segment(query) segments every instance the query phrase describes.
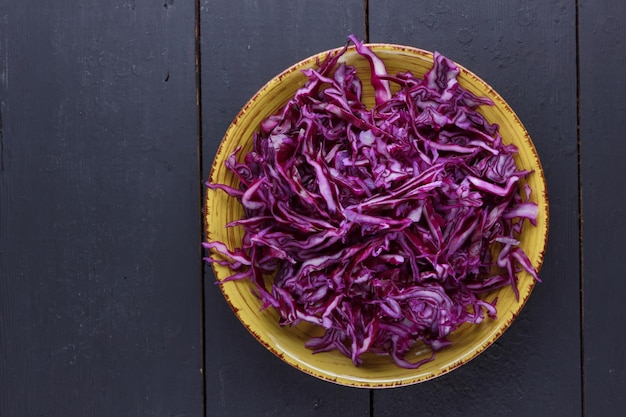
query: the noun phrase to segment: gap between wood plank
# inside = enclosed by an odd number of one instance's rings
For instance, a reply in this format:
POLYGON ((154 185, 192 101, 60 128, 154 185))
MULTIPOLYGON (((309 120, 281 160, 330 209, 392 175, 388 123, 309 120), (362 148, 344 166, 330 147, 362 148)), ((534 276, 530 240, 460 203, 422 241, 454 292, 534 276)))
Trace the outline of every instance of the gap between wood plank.
POLYGON ((3 134, 2 113, 2 106, 0 103, 0 172, 4 172, 4 162, 3 143, 3 134))
POLYGON ((368 0, 364 0, 364 42, 367 43, 369 42, 369 12, 369 2, 368 0))
MULTIPOLYGON (((204 241, 204 225, 203 206, 204 184, 203 176, 204 172, 203 167, 203 148, 202 119, 201 56, 201 7, 200 0, 195 0, 195 14, 196 20, 195 24, 196 58, 196 78, 197 134, 198 177, 199 181, 198 189, 199 197, 199 221, 200 227, 199 234, 200 242, 204 241)), ((206 330, 205 283, 206 264, 203 259, 203 250, 200 244, 199 251, 199 260, 201 264, 200 271, 200 289, 201 297, 200 301, 201 313, 201 326, 200 330, 201 342, 201 347, 200 351, 201 357, 202 391, 202 416, 206 416, 206 394, 207 390, 206 363, 206 347, 205 338, 206 330)))
POLYGON ((577 101, 576 105, 577 133, 578 181, 578 200, 579 254, 579 279, 580 329, 580 359, 581 381, 581 416, 585 417, 585 366, 584 343, 584 287, 583 264, 583 199, 582 180, 581 125, 580 82, 580 30, 579 25, 580 21, 579 17, 579 0, 575 0, 575 26, 576 68, 576 95, 577 101))

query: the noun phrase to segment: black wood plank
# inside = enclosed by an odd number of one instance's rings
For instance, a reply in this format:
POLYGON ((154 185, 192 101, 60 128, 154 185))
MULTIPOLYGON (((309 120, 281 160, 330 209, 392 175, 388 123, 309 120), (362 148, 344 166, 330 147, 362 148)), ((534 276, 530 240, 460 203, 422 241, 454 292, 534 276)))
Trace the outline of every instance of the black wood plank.
POLYGON ((195 58, 195 8, 193 2, 133 0, 89 1, 23 1, 2 2, 0 13, 0 93, 2 124, 0 183, 0 416, 41 416, 201 416, 204 389, 202 383, 200 216, 195 58))
MULTIPOLYGON (((262 85, 285 68, 310 55, 327 49, 342 46, 350 33, 364 34, 364 9, 362 0, 352 0, 339 4, 327 0, 314 2, 252 1, 212 1, 202 0, 201 5, 202 109, 203 157, 204 177, 207 178, 217 148, 226 129, 241 107, 262 85)), ((273 355, 254 339, 240 323, 225 302, 209 268, 207 268, 205 297, 206 301, 206 362, 207 416, 248 416, 252 415, 283 416, 337 415, 346 416, 369 415, 369 391, 342 387, 318 380, 292 368, 273 355)))
POLYGON ((580 362, 580 340, 577 158, 576 117, 576 89, 575 4, 574 0, 549 2, 529 1, 482 2, 450 1, 403 1, 389 2, 369 0, 370 41, 400 43, 441 52, 475 72, 493 86, 515 110, 534 140, 545 169, 551 211, 548 247, 541 275, 544 282, 537 286, 521 315, 495 345, 465 366, 436 380, 408 388, 374 393, 374 416, 402 415, 411 409, 414 416, 473 416, 494 415, 535 416, 539 415, 566 416, 581 415, 580 362))
POLYGON ((624 254, 624 237, 626 233, 626 197, 624 193, 622 168, 626 154, 626 145, 623 138, 626 131, 626 107, 624 74, 626 70, 626 30, 624 23, 626 16, 626 3, 605 0, 596 2, 584 1, 579 2, 580 76, 580 122, 583 224, 584 334, 584 370, 585 416, 622 415, 626 406, 626 331, 624 325, 626 318, 623 299, 626 291, 622 262, 624 254))

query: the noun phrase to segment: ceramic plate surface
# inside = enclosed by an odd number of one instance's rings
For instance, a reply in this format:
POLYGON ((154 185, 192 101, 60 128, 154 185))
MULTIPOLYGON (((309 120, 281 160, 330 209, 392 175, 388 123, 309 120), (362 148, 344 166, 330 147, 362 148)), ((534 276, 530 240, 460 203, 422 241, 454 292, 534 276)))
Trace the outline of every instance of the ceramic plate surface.
MULTIPOLYGON (((488 298, 498 297, 498 316, 496 320, 487 319, 478 325, 463 325, 450 336, 451 346, 436 353, 435 359, 416 369, 399 368, 388 356, 364 355, 364 364, 355 368, 350 359, 336 352, 314 354, 303 345, 312 336, 319 336, 322 330, 305 323, 295 327, 280 327, 278 313, 271 308, 260 313, 261 301, 252 294, 247 281, 231 281, 220 286, 224 296, 243 325, 268 349, 287 363, 304 372, 324 380, 355 387, 384 388, 411 384, 428 380, 446 373, 466 363, 489 347, 513 322, 532 292, 535 282, 528 273, 519 273, 519 300, 509 287, 490 293, 488 298)), ((515 161, 521 167, 535 171, 527 180, 533 191, 531 198, 540 207, 536 228, 526 223, 521 238, 521 246, 535 266, 540 268, 546 246, 548 226, 548 206, 545 181, 539 158, 529 135, 511 108, 490 86, 468 70, 460 66, 459 82, 464 88, 479 96, 487 96, 493 100, 495 106, 481 106, 479 110, 489 122, 499 124, 504 143, 513 143, 520 149, 515 161)), ((238 187, 238 180, 225 166, 225 159, 239 146, 244 146, 240 155, 245 155, 251 148, 251 140, 261 121, 282 107, 306 81, 301 69, 313 67, 327 55, 327 51, 305 59, 289 68, 267 83, 242 109, 226 132, 215 159, 209 181, 238 187)), ((243 210, 237 201, 221 191, 207 190, 205 215, 206 239, 225 242, 230 248, 241 247, 242 232, 241 228, 225 228, 226 224, 243 216, 243 210)), ((390 75, 409 70, 417 77, 422 77, 433 65, 431 53, 420 49, 388 44, 368 44, 384 62, 390 75)), ((369 64, 351 47, 340 60, 355 66, 363 83, 364 102, 370 107, 373 103, 373 91, 369 83, 369 64)), ((225 266, 213 265, 217 279, 223 279, 232 274, 225 266)), ((407 358, 414 361, 426 354, 424 347, 415 349, 407 358)))

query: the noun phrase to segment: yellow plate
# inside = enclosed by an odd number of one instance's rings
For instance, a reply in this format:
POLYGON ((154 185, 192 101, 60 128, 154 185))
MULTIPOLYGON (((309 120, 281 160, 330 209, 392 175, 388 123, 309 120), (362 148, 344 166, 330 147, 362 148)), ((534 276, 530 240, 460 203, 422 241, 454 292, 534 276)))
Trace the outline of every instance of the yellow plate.
MULTIPOLYGON (((399 368, 388 356, 364 355, 364 365, 355 368, 350 359, 337 352, 313 353, 303 345, 313 335, 320 336, 320 329, 306 323, 295 327, 280 327, 278 313, 272 309, 260 312, 261 301, 252 294, 247 281, 228 282, 220 286, 224 296, 243 325, 268 349, 284 361, 298 369, 313 376, 347 386, 374 388, 392 387, 422 382, 444 374, 466 363, 489 347, 511 324, 529 297, 535 283, 529 273, 519 273, 519 301, 515 297, 512 289, 507 287, 490 294, 488 298, 498 297, 498 317, 494 320, 488 319, 478 325, 464 324, 450 336, 451 346, 438 352, 433 360, 416 369, 399 368)), ((487 96, 493 100, 495 106, 482 106, 479 110, 489 122, 499 124, 504 143, 514 143, 520 149, 516 159, 518 166, 536 171, 527 180, 533 191, 531 198, 539 207, 537 226, 533 227, 526 222, 521 238, 521 245, 533 264, 540 269, 547 240, 548 220, 548 207, 545 179, 536 150, 526 130, 511 108, 490 86, 468 70, 460 66, 459 82, 464 88, 479 96, 487 96)), ((308 58, 287 69, 267 83, 243 108, 229 127, 217 152, 209 179, 210 183, 221 183, 237 187, 238 180, 225 166, 225 159, 239 146, 244 146, 239 155, 245 155, 251 148, 251 140, 261 121, 281 108, 306 81, 301 69, 315 67, 318 60, 322 61, 330 51, 326 51, 308 58)), ((232 249, 241 246, 242 232, 241 228, 225 228, 226 224, 243 216, 243 210, 237 201, 218 190, 207 190, 205 214, 207 240, 223 241, 232 249)), ((389 75, 409 70, 417 77, 422 77, 433 65, 432 53, 411 47, 385 44, 369 44, 370 48, 385 62, 389 75)), ((364 102, 370 107, 373 103, 373 91, 371 85, 369 64, 350 47, 340 60, 355 66, 362 81, 364 102)), ((228 268, 213 264, 217 279, 223 279, 232 274, 228 268)), ((409 354, 407 358, 414 361, 425 355, 426 351, 409 354)))

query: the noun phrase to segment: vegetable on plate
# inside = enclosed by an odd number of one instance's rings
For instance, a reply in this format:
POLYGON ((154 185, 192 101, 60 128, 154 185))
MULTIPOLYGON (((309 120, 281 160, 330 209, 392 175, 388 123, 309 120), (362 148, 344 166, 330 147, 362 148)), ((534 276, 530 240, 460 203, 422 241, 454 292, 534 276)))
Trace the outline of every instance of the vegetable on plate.
POLYGON ((296 325, 304 320, 322 327, 325 333, 306 342, 313 353, 337 349, 359 366, 365 352, 388 355, 401 367, 415 368, 434 358, 434 353, 450 344, 446 337, 464 323, 478 324, 497 315, 497 299, 489 299, 489 292, 507 285, 517 292, 517 274, 524 269, 538 281, 537 271, 521 248, 519 238, 526 220, 535 225, 538 209, 529 199, 531 191, 524 179, 533 173, 515 165, 516 147, 503 141, 497 125, 489 123, 477 109, 493 104, 489 99, 476 96, 458 84, 459 70, 455 63, 435 51, 433 68, 421 79, 407 72, 389 75, 382 59, 352 35, 342 51, 330 55, 314 69, 303 70, 309 80, 279 112, 266 118, 253 138, 253 150, 245 155, 236 150, 227 160, 227 166, 239 178, 240 188, 208 182, 207 187, 222 190, 240 202, 246 215, 228 225, 245 229, 241 246, 233 249, 218 241, 204 242, 209 262, 228 266, 234 273, 220 282, 248 280, 265 307, 279 311, 282 325, 296 325), (350 42, 369 64, 376 105, 368 109, 362 101, 363 86, 355 68, 340 61, 350 42), (414 362, 406 354, 417 343, 424 343, 433 354, 414 362))

